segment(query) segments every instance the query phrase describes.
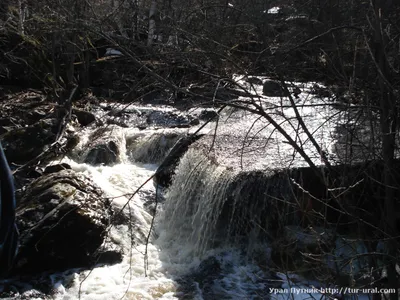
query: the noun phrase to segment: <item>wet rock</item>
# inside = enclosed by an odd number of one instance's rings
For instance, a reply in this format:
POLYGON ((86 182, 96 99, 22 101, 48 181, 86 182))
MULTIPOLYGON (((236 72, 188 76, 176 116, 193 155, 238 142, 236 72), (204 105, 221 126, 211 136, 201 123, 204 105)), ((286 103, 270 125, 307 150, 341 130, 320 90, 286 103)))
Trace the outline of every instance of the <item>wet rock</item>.
POLYGON ((249 77, 245 79, 247 80, 246 81, 251 84, 256 85, 262 85, 263 83, 261 79, 256 77, 249 77))
POLYGON ((119 150, 117 145, 114 141, 110 141, 106 144, 100 144, 91 149, 87 155, 84 162, 93 165, 110 165, 116 163, 118 159, 119 154, 119 150))
MULTIPOLYGON (((23 173, 25 174, 21 174, 21 172, 17 172, 13 175, 17 175, 19 176, 23 175, 24 179, 34 179, 38 178, 43 175, 43 171, 38 168, 27 168, 27 170, 23 173)), ((22 178, 19 179, 22 180, 22 178)))
POLYGON ((194 280, 198 283, 203 293, 208 294, 212 294, 214 283, 214 281, 223 277, 221 264, 215 257, 211 256, 200 263, 198 270, 194 276, 194 280))
POLYGON ((191 126, 199 125, 200 124, 200 120, 198 118, 195 118, 191 119, 191 120, 189 124, 191 126))
POLYGON ((46 167, 43 173, 44 174, 49 174, 58 172, 64 170, 71 169, 71 167, 70 165, 66 163, 62 163, 62 164, 51 165, 46 167))
POLYGON ((120 162, 120 146, 122 142, 123 135, 120 127, 114 126, 106 126, 98 129, 90 136, 88 144, 83 146, 84 150, 83 159, 84 162, 93 165, 109 165, 120 162))
POLYGON ((204 135, 195 135, 181 138, 174 146, 170 151, 168 155, 157 169, 154 179, 154 182, 164 187, 168 187, 171 183, 171 181, 178 163, 180 159, 186 152, 191 144, 202 137, 204 135))
POLYGON ((64 148, 67 153, 71 151, 79 144, 80 140, 79 134, 78 136, 77 134, 75 135, 68 136, 66 144, 64 148))
MULTIPOLYGON (((219 86, 216 90, 216 86, 212 84, 209 85, 201 86, 192 85, 188 90, 196 96, 192 100, 199 101, 204 101, 208 102, 212 100, 212 99, 216 99, 220 101, 227 101, 238 98, 240 96, 249 96, 243 91, 241 91, 234 88, 226 87, 219 86)), ((184 103, 182 107, 185 107, 184 103)))
POLYGON ((157 208, 159 204, 165 201, 165 198, 163 194, 163 190, 162 192, 160 188, 158 190, 157 188, 157 193, 153 191, 143 191, 139 192, 140 198, 145 200, 143 206, 147 212, 153 215, 157 212, 157 208))
MULTIPOLYGON (((52 297, 48 296, 44 293, 37 290, 34 290, 24 291, 24 288, 16 287, 12 285, 8 285, 10 286, 5 287, 3 291, 1 292, 0 293, 0 298, 5 299, 21 300, 36 299, 44 299, 42 300, 52 299, 52 297)), ((27 288, 26 286, 25 289, 27 288)))
POLYGON ((75 114, 77 118, 80 125, 83 126, 87 126, 96 121, 96 118, 94 114, 90 112, 78 109, 73 109, 73 114, 75 114))
POLYGON ((320 86, 316 84, 314 84, 310 92, 312 94, 322 98, 327 98, 332 96, 332 95, 329 89, 322 86, 320 86))
POLYGON ((259 239, 262 239, 263 234, 267 232, 272 236, 277 235, 285 224, 297 224, 297 217, 292 213, 291 204, 290 183, 288 177, 278 172, 248 171, 250 172, 242 172, 232 177, 226 191, 226 200, 222 208, 219 222, 219 226, 226 235, 234 239, 239 239, 250 234, 250 232, 257 233, 259 239), (287 201, 277 201, 277 199, 284 199, 287 201), (225 228, 229 228, 228 233, 225 228))
POLYGON ((172 128, 176 127, 178 128, 189 127, 196 124, 196 118, 188 114, 179 113, 174 111, 152 111, 147 117, 147 123, 152 126, 158 126, 168 128, 172 128))
POLYGON ((218 112, 213 109, 206 109, 202 110, 199 116, 199 119, 202 120, 207 121, 211 119, 213 119, 215 121, 218 117, 218 112))
POLYGON ((265 96, 276 97, 280 97, 288 95, 285 92, 283 87, 280 82, 271 80, 266 80, 263 84, 263 93, 265 96))
POLYGON ((122 117, 127 116, 133 114, 139 116, 142 114, 139 109, 133 108, 128 108, 126 107, 120 108, 119 109, 120 105, 115 105, 112 107, 108 106, 109 113, 108 111, 107 115, 109 116, 116 117, 122 117))
POLYGON ((203 277, 214 276, 218 276, 218 273, 221 272, 221 268, 220 263, 215 257, 212 256, 201 262, 198 269, 199 273, 203 275, 203 277))
POLYGON ((105 259, 107 263, 115 263, 121 260, 121 252, 110 254, 107 249, 102 248, 108 224, 113 212, 109 201, 105 199, 99 188, 95 187, 87 177, 82 174, 77 174, 70 170, 62 170, 58 172, 45 175, 32 182, 28 187, 20 202, 17 212, 18 225, 20 232, 20 248, 13 274, 30 274, 50 270, 61 270, 79 267, 90 267, 95 263, 103 263, 101 253, 105 253, 105 259))
POLYGON ((295 97, 296 98, 300 98, 298 97, 301 93, 301 89, 299 87, 295 86, 293 86, 290 90, 290 91, 295 97))
POLYGON ((146 108, 142 110, 139 108, 129 106, 116 103, 110 104, 101 104, 100 106, 103 111, 100 112, 102 115, 101 119, 97 122, 103 121, 105 124, 116 125, 125 128, 142 126, 143 125, 147 126, 146 121, 146 115, 145 111, 150 109, 146 108), (104 111, 108 112, 104 115, 103 110, 104 111))
POLYGON ((223 278, 222 267, 220 262, 215 256, 210 256, 201 262, 197 269, 192 272, 188 275, 182 277, 178 279, 178 294, 181 299, 187 300, 191 299, 195 299, 199 289, 201 293, 204 299, 215 299, 215 291, 214 287, 215 281, 223 278))

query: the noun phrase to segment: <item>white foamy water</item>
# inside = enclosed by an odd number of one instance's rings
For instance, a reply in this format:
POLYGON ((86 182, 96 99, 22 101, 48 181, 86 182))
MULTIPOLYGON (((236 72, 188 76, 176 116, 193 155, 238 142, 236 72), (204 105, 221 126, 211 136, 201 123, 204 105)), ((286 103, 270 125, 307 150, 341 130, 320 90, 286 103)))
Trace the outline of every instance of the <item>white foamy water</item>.
MULTIPOLYGON (((154 232, 151 236, 151 241, 147 247, 147 258, 145 262, 146 245, 145 238, 148 234, 153 216, 146 211, 144 204, 148 199, 144 195, 155 197, 155 188, 151 179, 130 201, 128 207, 124 210, 125 214, 131 214, 132 230, 127 224, 114 226, 110 229, 109 237, 112 241, 120 246, 124 254, 122 262, 115 265, 97 267, 90 271, 68 271, 55 277, 54 284, 55 295, 56 299, 130 299, 183 299, 215 299, 209 296, 224 299, 251 299, 255 290, 265 290, 265 284, 259 282, 264 276, 260 268, 246 260, 240 249, 219 247, 203 250, 200 256, 194 248, 204 244, 202 240, 207 237, 197 237, 192 235, 193 240, 197 239, 199 243, 185 243, 177 229, 166 226, 165 218, 157 217, 154 232), (207 290, 198 288, 199 282, 204 285, 203 278, 213 274, 198 274, 199 267, 203 269, 202 273, 207 273, 207 267, 202 267, 201 263, 209 257, 213 257, 220 267, 218 276, 205 285, 207 290)), ((133 192, 154 174, 156 165, 134 163, 128 160, 128 155, 121 154, 122 162, 111 166, 93 166, 69 158, 54 163, 66 162, 77 172, 82 172, 92 179, 94 183, 98 185, 112 201, 116 211, 122 208, 127 202, 133 192)), ((122 138, 130 135, 119 130, 121 137, 121 146, 125 146, 127 142, 122 142, 122 138)), ((82 137, 82 141, 88 142, 89 129, 82 137)), ((160 204, 159 212, 164 208, 160 204)), ((203 219, 205 227, 207 221, 203 219)), ((188 218, 185 222, 191 222, 188 218)))
MULTIPOLYGON (((144 260, 145 246, 142 239, 149 232, 152 216, 144 209, 142 200, 138 194, 130 200, 129 207, 134 225, 133 232, 134 236, 133 240, 134 244, 131 248, 131 234, 128 225, 118 225, 111 228, 109 237, 122 248, 124 253, 123 262, 115 265, 95 268, 90 272, 86 271, 73 275, 72 286, 65 289, 65 293, 60 294, 58 299, 75 299, 80 295, 81 299, 119 299, 124 296, 128 299, 173 299, 172 295, 176 289, 174 281, 167 276, 159 256, 159 249, 152 244, 148 244, 148 265, 145 273, 144 260)), ((116 211, 126 204, 131 194, 151 176, 155 169, 153 165, 140 165, 127 162, 111 166, 99 166, 95 167, 65 159, 64 162, 69 163, 74 170, 88 175, 112 200, 116 211)), ((143 191, 154 191, 152 180, 143 187, 143 191)), ((128 208, 124 211, 128 213, 128 208)))
MULTIPOLYGON (((254 170, 277 169, 308 166, 308 164, 279 131, 262 115, 233 108, 225 109, 219 123, 218 133, 214 147, 217 160, 236 169, 254 170)), ((336 125, 349 123, 348 114, 333 107, 332 100, 319 97, 310 94, 313 83, 307 84, 294 84, 290 88, 298 87, 300 92, 294 100, 299 114, 306 127, 322 151, 328 156, 332 164, 337 158, 335 146, 337 141, 336 136, 336 125)), ((239 97, 240 105, 250 109, 257 110, 257 105, 277 123, 282 128, 316 165, 324 165, 321 156, 300 123, 288 97, 268 97, 263 95, 263 85, 250 85, 238 76, 237 81, 254 95, 254 99, 239 97)))
MULTIPOLYGON (((266 299, 269 294, 269 279, 270 249, 267 242, 248 245, 225 243, 223 239, 215 237, 218 214, 224 203, 223 195, 237 169, 204 164, 195 177, 190 175, 193 160, 178 168, 177 178, 182 182, 181 186, 175 186, 167 196, 168 203, 161 203, 158 208, 158 214, 150 242, 146 248, 145 241, 149 233, 153 217, 146 209, 145 203, 155 199, 156 192, 151 179, 130 201, 123 213, 130 216, 131 224, 116 225, 110 229, 109 238, 121 248, 124 254, 122 262, 111 266, 99 266, 90 271, 71 270, 52 276, 56 299, 155 299, 266 299), (202 184, 202 190, 196 189, 195 184, 202 184), (189 181, 190 189, 183 182, 189 181), (192 203, 187 199, 195 199, 192 203)), ((81 142, 77 147, 72 158, 62 159, 76 171, 84 173, 94 181, 112 201, 116 211, 124 207, 134 192, 154 174, 157 165, 136 163, 134 159, 146 162, 146 152, 155 160, 164 155, 177 136, 185 134, 186 130, 151 130, 123 129, 111 126, 112 133, 121 151, 117 164, 110 166, 92 166, 84 163, 85 146, 90 140, 91 128, 81 133, 81 142), (153 143, 160 143, 164 148, 154 151, 153 143), (164 138, 170 136, 171 140, 164 138)), ((256 156, 244 156, 240 163, 253 165, 257 169, 298 165, 303 165, 298 155, 270 125, 244 113, 226 111, 221 119, 219 137, 234 136, 243 137, 243 132, 248 133, 241 152, 236 149, 224 149, 225 156, 237 156, 251 150, 256 156)), ((334 141, 332 126, 338 122, 340 114, 329 106, 318 106, 321 102, 302 93, 298 101, 303 105, 299 110, 313 135, 322 148, 330 154, 334 141)), ((292 136, 303 145, 306 152, 317 162, 321 157, 312 147, 305 133, 300 129, 287 99, 262 97, 263 104, 292 136), (282 105, 286 107, 280 109, 275 105, 282 105)), ((275 299, 290 299, 291 295, 281 295, 275 299)), ((213 125, 209 125, 207 130, 213 130, 213 125)), ((255 92, 261 94, 261 86, 255 92)), ((288 284, 282 277, 282 285, 288 284)))

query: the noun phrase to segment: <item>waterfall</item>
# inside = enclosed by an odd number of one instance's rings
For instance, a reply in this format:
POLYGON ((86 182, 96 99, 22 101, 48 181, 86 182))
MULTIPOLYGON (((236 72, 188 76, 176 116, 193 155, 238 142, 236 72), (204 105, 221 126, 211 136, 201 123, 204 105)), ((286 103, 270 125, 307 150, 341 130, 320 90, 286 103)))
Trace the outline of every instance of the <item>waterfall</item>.
MULTIPOLYGON (((126 128, 110 125, 99 128, 89 127, 79 132, 80 142, 69 157, 54 163, 67 162, 74 171, 86 174, 102 189, 117 211, 126 206, 120 221, 111 227, 108 238, 123 251, 123 262, 114 265, 98 266, 92 270, 68 270, 53 284, 61 286, 55 299, 76 299, 80 293, 83 299, 144 299, 267 299, 274 278, 269 266, 287 225, 297 225, 309 215, 298 215, 301 208, 319 216, 319 206, 308 208, 311 196, 324 200, 325 192, 312 170, 305 165, 269 124, 255 116, 242 111, 227 111, 220 116, 217 134, 213 136, 215 124, 209 124, 200 132, 195 128, 188 129, 126 128), (90 152, 99 149, 110 156, 108 163, 94 163, 86 158, 90 152), (169 186, 161 202, 152 182, 147 180, 154 175, 155 184, 169 186), (130 196, 144 182, 148 183, 130 200, 130 196)), ((327 116, 337 112, 331 109, 303 106, 302 112, 319 142, 329 148, 334 141, 329 134, 329 124, 325 127, 327 116)), ((286 121, 294 116, 288 103, 288 109, 279 109, 277 116, 285 130, 302 141, 304 149, 317 164, 320 160, 302 132, 293 130, 298 127, 286 121)))
POLYGON ((169 131, 165 130, 165 131, 153 133, 154 134, 141 136, 137 138, 130 144, 128 149, 130 158, 134 161, 145 163, 160 163, 164 158, 168 152, 183 134, 183 132, 175 131, 169 131))
POLYGON ((192 247, 196 256, 202 253, 213 243, 215 238, 217 222, 226 199, 225 194, 233 176, 230 171, 225 168, 214 165, 204 156, 199 152, 193 149, 188 150, 179 163, 173 183, 166 196, 167 200, 165 205, 163 214, 160 221, 165 226, 165 230, 172 235, 178 241, 183 241, 192 247))
POLYGON ((88 155, 95 158, 102 155, 104 156, 104 152, 111 152, 114 160, 118 163, 125 162, 127 161, 126 152, 126 131, 119 127, 114 125, 108 125, 108 126, 97 128, 96 129, 88 128, 82 131, 79 136, 80 140, 78 144, 71 153, 71 158, 72 158, 79 162, 83 162, 88 159, 88 155))
POLYGON ((256 171, 246 172, 235 171, 217 164, 206 154, 202 151, 191 148, 182 158, 177 168, 173 183, 167 193, 165 207, 159 221, 169 234, 168 238, 181 245, 183 243, 192 247, 192 255, 201 256, 212 247, 223 247, 231 245, 244 245, 248 254, 251 254, 252 250, 257 243, 266 241, 277 233, 285 223, 297 223, 293 208, 293 197, 289 177, 282 173, 256 171))

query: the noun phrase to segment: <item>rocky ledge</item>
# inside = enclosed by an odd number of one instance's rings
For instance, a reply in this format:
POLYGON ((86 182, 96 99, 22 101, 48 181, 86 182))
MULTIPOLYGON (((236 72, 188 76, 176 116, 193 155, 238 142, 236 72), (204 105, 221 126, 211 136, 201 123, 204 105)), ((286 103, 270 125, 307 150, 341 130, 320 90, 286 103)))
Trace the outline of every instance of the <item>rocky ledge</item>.
POLYGON ((13 274, 29 274, 52 270, 59 271, 71 268, 89 268, 98 263, 105 263, 109 264, 121 261, 123 253, 104 247, 104 242, 113 212, 110 202, 104 196, 100 189, 93 184, 90 179, 81 173, 77 173, 64 167, 58 172, 46 174, 35 180, 28 186, 24 195, 19 201, 17 212, 18 227, 20 231, 20 248, 13 274))

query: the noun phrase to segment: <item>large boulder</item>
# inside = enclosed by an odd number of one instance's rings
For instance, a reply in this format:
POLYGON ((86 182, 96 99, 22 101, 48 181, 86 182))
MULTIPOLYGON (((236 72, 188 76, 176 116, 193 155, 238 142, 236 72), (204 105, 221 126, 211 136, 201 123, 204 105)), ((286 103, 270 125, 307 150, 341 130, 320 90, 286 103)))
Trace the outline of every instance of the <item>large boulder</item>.
POLYGON ((280 82, 271 80, 266 80, 263 84, 263 94, 266 96, 274 97, 278 97, 287 96, 283 87, 280 82))
POLYGON ((90 112, 84 110, 78 109, 73 109, 72 113, 76 115, 78 121, 81 126, 87 126, 91 124, 96 121, 96 118, 94 114, 90 112))
POLYGON ((106 165, 110 165, 115 163, 118 162, 118 159, 120 151, 116 143, 116 142, 111 140, 106 143, 102 143, 95 146, 89 151, 85 159, 85 163, 87 163, 93 165, 99 165, 103 164, 106 165))
POLYGON ((164 187, 168 187, 171 184, 173 175, 175 174, 175 170, 179 162, 179 161, 189 148, 190 145, 203 136, 204 135, 193 135, 180 138, 172 148, 166 157, 158 168, 154 177, 154 182, 164 187))
POLYGON ((117 126, 108 126, 99 128, 91 134, 87 144, 82 146, 84 154, 80 153, 83 157, 83 162, 93 165, 111 165, 120 162, 120 155, 121 151, 120 147, 122 143, 123 135, 122 128, 117 126))
POLYGON ((105 198, 99 188, 93 185, 85 175, 66 169, 58 172, 47 174, 33 181, 27 188, 25 193, 19 202, 17 210, 17 224, 20 231, 20 247, 13 273, 26 274, 50 270, 61 270, 79 267, 88 268, 97 263, 114 263, 120 261, 122 256, 118 251, 110 251, 102 247, 112 213, 111 203, 105 198))
POLYGON ((205 109, 201 111, 199 115, 199 119, 205 121, 213 120, 213 121, 217 120, 219 116, 218 112, 214 109, 205 109))

